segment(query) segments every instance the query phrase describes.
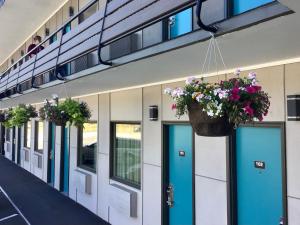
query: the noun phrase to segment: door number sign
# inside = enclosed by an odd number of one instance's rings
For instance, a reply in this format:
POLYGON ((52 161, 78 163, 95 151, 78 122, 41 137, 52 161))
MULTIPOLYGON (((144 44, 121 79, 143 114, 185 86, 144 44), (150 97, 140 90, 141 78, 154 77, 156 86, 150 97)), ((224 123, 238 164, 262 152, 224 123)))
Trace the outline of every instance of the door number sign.
POLYGON ((254 167, 258 169, 265 169, 266 167, 265 162, 263 161, 254 161, 254 167))

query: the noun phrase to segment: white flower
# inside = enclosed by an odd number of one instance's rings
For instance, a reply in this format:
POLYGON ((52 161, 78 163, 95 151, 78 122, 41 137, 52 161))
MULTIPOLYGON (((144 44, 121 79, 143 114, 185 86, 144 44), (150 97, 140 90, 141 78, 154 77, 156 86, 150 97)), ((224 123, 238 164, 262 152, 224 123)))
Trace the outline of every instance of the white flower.
POLYGON ((256 85, 257 84, 257 80, 255 79, 253 79, 251 84, 254 85, 256 85))
POLYGON ((195 83, 196 79, 195 77, 188 77, 185 82, 187 85, 191 85, 195 83))
POLYGON ((196 99, 199 103, 201 100, 204 96, 203 94, 198 94, 200 95, 197 95, 196 99))
POLYGON ((171 96, 174 98, 179 98, 185 94, 182 88, 176 88, 172 91, 171 96))
POLYGON ((212 110, 208 110, 210 111, 207 111, 207 115, 211 117, 215 116, 214 115, 214 112, 212 110))
POLYGON ((210 100, 213 98, 210 96, 205 96, 205 99, 210 100))
POLYGON ((164 91, 165 94, 171 95, 172 91, 172 89, 170 88, 166 88, 164 91))
POLYGON ((56 94, 52 94, 52 98, 53 100, 58 99, 58 95, 56 94))
POLYGON ((240 69, 236 69, 234 73, 234 75, 239 76, 241 72, 241 70, 240 69))
POLYGON ((228 93, 227 92, 222 90, 219 94, 220 95, 218 95, 220 99, 226 98, 228 95, 228 93))
POLYGON ((216 96, 221 92, 221 88, 218 88, 214 90, 214 95, 216 96))
POLYGON ((248 78, 252 80, 255 79, 256 79, 256 73, 255 72, 251 72, 248 74, 248 78))

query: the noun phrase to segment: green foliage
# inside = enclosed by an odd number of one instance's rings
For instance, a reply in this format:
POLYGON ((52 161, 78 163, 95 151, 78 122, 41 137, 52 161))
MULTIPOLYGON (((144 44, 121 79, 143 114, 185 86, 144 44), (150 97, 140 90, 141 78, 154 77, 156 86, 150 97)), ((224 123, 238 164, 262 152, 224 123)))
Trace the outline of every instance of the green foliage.
POLYGON ((15 126, 20 127, 24 124, 28 122, 31 118, 33 118, 37 117, 37 113, 34 107, 30 105, 26 106, 25 104, 21 104, 15 108, 11 109, 9 109, 5 117, 4 126, 9 128, 15 126))
POLYGON ((81 103, 75 100, 69 98, 62 102, 58 102, 58 100, 51 104, 47 99, 45 105, 40 109, 39 114, 41 119, 44 120, 49 120, 49 121, 61 126, 64 125, 73 125, 78 127, 81 126, 90 119, 91 115, 91 113, 89 109, 87 104, 85 102, 81 102, 81 103))

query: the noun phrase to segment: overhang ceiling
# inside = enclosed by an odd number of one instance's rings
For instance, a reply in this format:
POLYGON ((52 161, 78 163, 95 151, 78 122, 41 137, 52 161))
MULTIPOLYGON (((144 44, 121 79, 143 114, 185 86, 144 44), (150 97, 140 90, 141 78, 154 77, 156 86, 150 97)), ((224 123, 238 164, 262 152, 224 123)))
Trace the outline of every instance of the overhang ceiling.
MULTIPOLYGON (((208 45, 208 41, 206 41, 144 59, 83 77, 66 83, 66 88, 69 96, 78 96, 93 93, 106 91, 158 82, 181 78, 201 73, 201 68, 205 57, 205 53, 208 45)), ((299 0, 286 0, 289 6, 295 13, 268 21, 242 30, 227 34, 218 38, 219 43, 228 69, 232 69, 277 61, 300 58, 300 4, 299 0)), ((39 90, 18 97, 3 101, 1 107, 2 108, 13 106, 19 103, 35 103, 42 102, 45 98, 49 98, 53 93, 57 94, 61 97, 65 97, 65 87, 61 84, 52 87, 39 90)))
POLYGON ((0 42, 0 64, 29 37, 36 29, 42 25, 44 21, 52 15, 66 0, 6 0, 4 5, 0 9, 0 35, 1 33, 0 42))

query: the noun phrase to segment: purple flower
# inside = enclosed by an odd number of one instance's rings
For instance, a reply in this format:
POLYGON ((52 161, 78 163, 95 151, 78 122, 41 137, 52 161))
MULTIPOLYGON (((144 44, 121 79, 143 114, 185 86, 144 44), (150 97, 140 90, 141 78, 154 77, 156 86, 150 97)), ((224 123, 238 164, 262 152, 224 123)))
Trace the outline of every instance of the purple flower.
POLYGON ((239 76, 241 72, 241 70, 240 69, 236 69, 234 73, 235 76, 239 76))
POLYGON ((256 79, 256 73, 255 72, 251 72, 248 74, 248 78, 252 80, 255 79, 256 79))
POLYGON ((185 82, 187 85, 191 85, 195 83, 196 79, 195 77, 191 77, 187 78, 185 82))

